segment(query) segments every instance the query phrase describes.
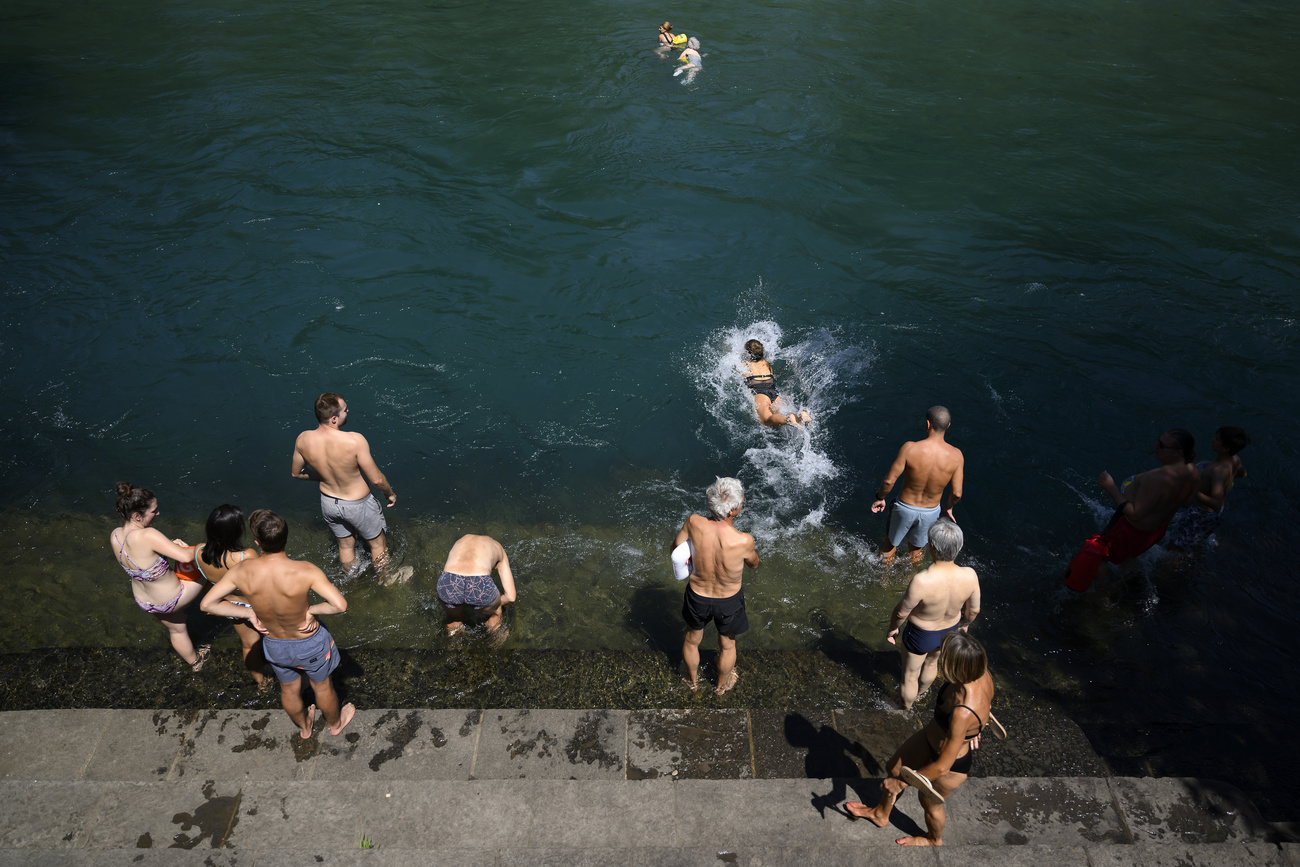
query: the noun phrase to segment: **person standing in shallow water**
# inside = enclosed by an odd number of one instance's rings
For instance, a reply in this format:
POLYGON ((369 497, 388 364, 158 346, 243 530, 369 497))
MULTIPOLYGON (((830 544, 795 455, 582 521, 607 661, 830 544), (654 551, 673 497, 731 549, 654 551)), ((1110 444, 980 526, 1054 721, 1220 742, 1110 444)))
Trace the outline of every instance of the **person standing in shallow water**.
POLYGON ((319 481, 322 513, 338 543, 340 564, 347 569, 355 563, 356 535, 367 541, 375 568, 382 573, 389 559, 385 536, 386 524, 382 509, 370 490, 371 483, 386 495, 389 508, 398 500, 392 488, 372 457, 368 443, 362 434, 341 430, 348 417, 348 405, 340 395, 325 392, 316 399, 314 410, 319 425, 316 429, 302 432, 297 438, 291 464, 291 474, 295 479, 319 481))
POLYGON ((494 644, 502 644, 508 636, 508 631, 503 622, 503 606, 516 600, 515 584, 506 553, 502 545, 487 535, 466 535, 461 537, 451 548, 437 584, 437 594, 447 613, 446 631, 450 637, 464 630, 464 622, 471 608, 486 616, 486 626, 494 644), (493 570, 497 570, 504 592, 498 593, 491 576, 493 570))
POLYGON ((951 423, 950 413, 944 406, 934 406, 927 411, 926 422, 927 437, 923 440, 904 443, 879 488, 871 507, 872 513, 880 513, 886 509, 886 498, 901 475, 904 479, 903 486, 890 511, 885 546, 880 553, 883 562, 893 561, 898 546, 904 539, 908 541, 912 563, 919 563, 928 540, 928 528, 940 517, 940 504, 945 486, 952 485, 943 514, 955 522, 952 510, 961 499, 963 491, 964 457, 961 451, 947 443, 945 437, 951 423))
POLYGON ((329 632, 316 617, 344 613, 348 606, 344 597, 315 564, 290 559, 285 552, 289 529, 283 517, 268 510, 256 510, 248 520, 262 557, 246 561, 225 574, 201 601, 203 611, 219 616, 249 618, 254 627, 263 633, 262 651, 281 685, 281 703, 304 739, 311 738, 317 704, 304 707, 302 676, 307 675, 331 735, 339 735, 356 713, 352 703, 341 705, 330 678, 339 663, 339 653, 329 632), (252 613, 226 598, 237 593, 252 607, 252 613), (315 592, 323 601, 309 606, 308 593, 315 592))
POLYGON ((927 691, 935 678, 941 644, 946 635, 957 630, 964 632, 980 613, 980 586, 975 569, 957 566, 954 561, 965 542, 960 527, 944 516, 929 528, 929 548, 933 562, 931 566, 913 576, 903 598, 893 612, 886 638, 893 645, 900 636, 904 667, 901 680, 902 708, 909 711, 919 695, 927 691))
MULTIPOLYGON (((967 780, 982 733, 990 718, 995 685, 988 671, 986 653, 978 641, 961 631, 945 635, 939 656, 938 671, 946 682, 937 699, 933 718, 922 731, 915 733, 904 742, 886 764, 887 777, 881 782, 882 797, 873 809, 858 801, 846 802, 844 806, 851 817, 867 819, 879 827, 886 827, 896 799, 909 787, 902 777, 905 768, 909 768, 929 782, 935 792, 946 801, 967 780)), ((897 844, 909 846, 941 846, 946 819, 944 804, 918 788, 927 827, 926 836, 897 838, 897 844)))
MULTIPOLYGON (((206 542, 196 547, 196 555, 193 565, 201 577, 211 584, 219 580, 231 569, 258 556, 256 548, 245 548, 242 544, 244 521, 243 512, 235 505, 223 504, 212 511, 206 523, 206 542)), ((245 667, 261 691, 265 684, 264 663, 260 645, 262 634, 246 619, 251 610, 247 603, 232 598, 233 604, 241 605, 245 612, 243 619, 236 619, 231 622, 240 640, 245 667)))
POLYGON ((188 633, 184 609, 202 593, 202 585, 191 581, 180 581, 167 559, 185 563, 193 562, 195 551, 179 539, 170 540, 151 525, 160 513, 157 499, 150 490, 134 487, 128 483, 118 483, 116 510, 125 523, 110 534, 110 545, 116 559, 129 577, 136 604, 145 612, 158 618, 167 629, 173 650, 196 672, 201 670, 210 652, 210 645, 204 645, 196 650, 188 633))
POLYGON ((682 653, 691 690, 698 689, 699 650, 705 628, 710 621, 717 624, 719 646, 718 679, 715 694, 722 695, 737 684, 735 638, 749 628, 741 584, 744 567, 757 569, 760 563, 752 535, 735 530, 733 522, 745 504, 743 486, 738 479, 718 477, 706 490, 706 500, 712 518, 692 514, 674 538, 672 549, 689 540, 693 547, 693 567, 684 596, 682 615, 687 627, 682 653))

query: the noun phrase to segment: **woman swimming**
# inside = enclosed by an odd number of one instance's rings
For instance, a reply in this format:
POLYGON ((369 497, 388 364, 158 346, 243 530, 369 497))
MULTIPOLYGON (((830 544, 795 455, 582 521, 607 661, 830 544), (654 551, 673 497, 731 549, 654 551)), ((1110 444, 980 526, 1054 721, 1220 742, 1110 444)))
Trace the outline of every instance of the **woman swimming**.
MULTIPOLYGON (((243 548, 241 541, 244 525, 243 513, 237 506, 224 504, 213 510, 206 523, 206 543, 198 547, 194 563, 202 577, 214 585, 231 569, 243 562, 260 556, 256 548, 243 548)), ((263 671, 265 662, 260 643, 262 635, 252 624, 251 620, 233 620, 233 626, 241 642, 243 659, 248 672, 259 687, 267 683, 263 671)), ((249 608, 249 615, 252 616, 251 606, 237 592, 225 597, 227 601, 249 608)))
POLYGON ((812 419, 806 410, 795 413, 783 414, 777 410, 776 405, 781 399, 775 388, 774 378, 770 364, 766 359, 763 345, 756 338, 745 342, 744 348, 747 354, 744 382, 753 394, 759 419, 765 426, 776 427, 791 424, 798 426, 812 419))
POLYGON ((203 592, 202 586, 194 582, 179 580, 168 562, 168 558, 186 563, 193 562, 196 549, 185 547, 181 540, 170 540, 151 526, 159 513, 157 500, 151 491, 134 487, 127 483, 118 483, 116 510, 125 523, 110 534, 110 543, 116 559, 131 580, 132 591, 138 606, 144 611, 157 617, 167 628, 172 646, 196 673, 201 670, 210 652, 210 645, 204 645, 196 651, 187 630, 183 609, 203 592))
POLYGON ((659 27, 658 42, 659 46, 670 46, 674 44, 673 25, 669 22, 664 20, 659 27))
POLYGON ((977 640, 965 633, 955 632, 944 636, 937 669, 946 682, 937 697, 933 718, 923 730, 912 735, 897 750, 886 765, 887 776, 881 783, 882 797, 872 809, 857 801, 846 802, 844 806, 851 816, 868 819, 880 828, 886 825, 895 802, 909 785, 905 778, 915 781, 924 811, 927 830, 926 836, 900 838, 895 841, 902 846, 940 846, 946 818, 943 804, 967 778, 980 737, 991 718, 994 683, 988 671, 986 651, 977 640))

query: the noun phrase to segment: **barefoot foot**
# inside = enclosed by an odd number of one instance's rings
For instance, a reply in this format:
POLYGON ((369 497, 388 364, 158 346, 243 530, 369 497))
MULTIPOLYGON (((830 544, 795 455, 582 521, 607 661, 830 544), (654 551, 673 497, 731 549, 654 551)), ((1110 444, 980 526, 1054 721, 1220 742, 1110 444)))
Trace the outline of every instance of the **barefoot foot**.
POLYGON ((942 840, 935 841, 923 836, 916 836, 914 837, 897 838, 896 843, 902 846, 942 846, 942 840))
POLYGON ((877 816, 875 808, 868 808, 864 803, 854 801, 844 803, 846 811, 854 818, 861 818, 869 820, 878 827, 883 827, 888 824, 887 817, 884 820, 877 816))
POLYGON ((715 695, 720 696, 732 689, 737 685, 739 678, 738 670, 733 669, 725 682, 719 682, 715 690, 715 695))
POLYGON ((316 712, 316 706, 313 704, 306 709, 305 716, 305 724, 300 727, 300 737, 305 740, 310 739, 313 731, 316 712))
POLYGON ((335 736, 341 734, 344 729, 354 716, 356 711, 355 706, 350 702, 343 705, 340 711, 340 719, 337 727, 331 725, 328 730, 330 735, 335 736))

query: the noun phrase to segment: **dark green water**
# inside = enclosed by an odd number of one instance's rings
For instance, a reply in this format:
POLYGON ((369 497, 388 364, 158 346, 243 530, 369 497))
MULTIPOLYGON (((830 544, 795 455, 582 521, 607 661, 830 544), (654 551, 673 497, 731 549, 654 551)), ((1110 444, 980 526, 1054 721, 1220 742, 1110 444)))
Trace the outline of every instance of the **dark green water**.
POLYGON ((725 3, 680 10, 639 3, 440 5, 402 3, 153 2, 46 4, 15 0, 0 13, 0 374, 6 410, 0 432, 4 582, 0 651, 46 646, 166 647, 163 631, 137 610, 106 545, 114 481, 131 480, 160 494, 163 531, 195 541, 205 514, 221 501, 280 510, 292 520, 291 552, 335 569, 313 488, 287 477, 292 443, 321 390, 341 391, 401 498, 389 516, 400 557, 418 570, 410 587, 382 590, 359 578, 342 585, 354 608, 331 628, 348 647, 432 648, 439 618, 428 610, 441 557, 460 532, 492 532, 508 546, 521 585, 511 641, 516 648, 676 652, 676 587, 667 573, 666 543, 716 473, 740 476, 750 494, 740 525, 756 533, 765 566, 746 583, 754 624, 741 649, 820 650, 831 630, 880 651, 885 620, 906 579, 876 563, 881 524, 865 507, 896 449, 935 402, 953 409, 952 440, 968 454, 964 559, 984 577, 986 612, 978 625, 1002 677, 1167 736, 1154 749, 1174 751, 1232 707, 1262 727, 1297 682, 1288 654, 1300 533, 1287 515, 1296 479, 1296 324, 1300 11, 1285 3, 725 3), (1218 424, 1241 424, 1255 437, 1216 546, 1174 571, 1151 566, 1117 608, 1070 597, 1057 576, 1105 511, 1097 471, 1126 475, 1154 464, 1150 446, 1164 427, 1188 426, 1204 445, 1218 424), (819 417, 807 437, 759 429, 733 370, 739 342, 753 335, 774 347, 782 390, 819 417), (663 17, 704 42, 704 71, 688 84, 651 45, 663 17))

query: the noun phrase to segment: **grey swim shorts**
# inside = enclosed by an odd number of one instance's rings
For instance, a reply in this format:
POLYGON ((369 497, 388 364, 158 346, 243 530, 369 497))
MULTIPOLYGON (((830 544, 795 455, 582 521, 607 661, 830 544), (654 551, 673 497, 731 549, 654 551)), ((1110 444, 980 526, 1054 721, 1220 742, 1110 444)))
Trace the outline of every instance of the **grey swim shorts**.
POLYGON ((927 509, 912 506, 896 499, 891 508, 891 513, 888 524, 888 537, 891 545, 897 547, 906 535, 908 543, 917 548, 923 548, 928 542, 928 529, 941 516, 940 505, 927 509))
POLYGON ((278 681, 282 683, 292 683, 304 674, 314 683, 321 683, 339 666, 339 657, 334 641, 326 628, 322 625, 311 635, 301 639, 276 639, 266 635, 262 640, 263 656, 270 663, 278 681))
POLYGON ((343 500, 322 493, 321 498, 321 512, 332 533, 339 539, 357 535, 368 541, 374 539, 387 529, 381 505, 372 494, 360 500, 343 500))

